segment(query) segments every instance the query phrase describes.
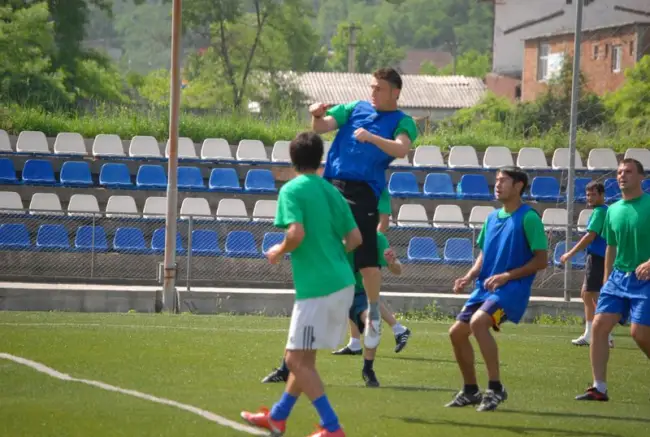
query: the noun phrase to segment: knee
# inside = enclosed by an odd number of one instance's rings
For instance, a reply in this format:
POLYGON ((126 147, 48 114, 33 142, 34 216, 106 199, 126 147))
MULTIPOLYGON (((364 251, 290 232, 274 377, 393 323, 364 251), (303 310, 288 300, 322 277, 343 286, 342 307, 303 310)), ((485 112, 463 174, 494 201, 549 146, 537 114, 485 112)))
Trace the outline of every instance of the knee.
POLYGON ((476 336, 477 332, 489 331, 490 327, 493 325, 493 321, 491 317, 487 314, 475 314, 472 318, 470 322, 470 328, 472 333, 476 336))
POLYGON ((292 373, 298 373, 301 369, 308 368, 310 360, 304 353, 298 352, 290 351, 286 354, 285 359, 287 366, 292 373))
POLYGON ((593 322, 592 329, 592 335, 599 336, 603 336, 609 335, 612 329, 611 323, 603 318, 596 315, 593 322))
POLYGON ((634 323, 631 327, 631 335, 637 344, 650 344, 650 328, 643 329, 634 323))
POLYGON ((449 336, 452 343, 457 343, 468 338, 470 333, 469 328, 467 324, 460 322, 456 322, 449 330, 449 336))

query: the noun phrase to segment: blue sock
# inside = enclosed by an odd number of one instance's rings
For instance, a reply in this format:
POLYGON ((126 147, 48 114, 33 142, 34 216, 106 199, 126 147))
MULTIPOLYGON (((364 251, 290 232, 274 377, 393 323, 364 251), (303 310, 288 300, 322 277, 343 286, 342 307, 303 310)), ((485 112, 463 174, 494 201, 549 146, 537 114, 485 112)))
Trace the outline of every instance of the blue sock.
POLYGON ((329 432, 334 432, 341 428, 340 427, 338 419, 328 400, 326 395, 324 395, 313 401, 313 404, 317 411, 320 417, 321 421, 321 426, 329 432))
POLYGON ((276 403, 272 408, 270 413, 270 417, 274 420, 279 420, 277 421, 285 420, 288 418, 298 398, 286 392, 284 392, 279 402, 276 403))

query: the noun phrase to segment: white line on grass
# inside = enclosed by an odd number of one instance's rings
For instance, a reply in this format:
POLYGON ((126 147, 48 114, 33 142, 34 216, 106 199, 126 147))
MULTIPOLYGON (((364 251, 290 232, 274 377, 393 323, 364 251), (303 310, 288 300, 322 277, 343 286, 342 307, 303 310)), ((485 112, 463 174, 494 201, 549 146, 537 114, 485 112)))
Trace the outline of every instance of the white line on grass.
POLYGON ((199 408, 194 406, 163 398, 158 397, 137 391, 114 386, 98 381, 75 378, 69 375, 60 372, 40 363, 24 358, 5 353, 0 353, 0 359, 8 360, 31 368, 39 372, 63 381, 73 382, 77 382, 106 390, 123 394, 160 404, 174 407, 197 415, 207 420, 238 431, 252 435, 268 436, 268 433, 230 420, 211 412, 199 408))

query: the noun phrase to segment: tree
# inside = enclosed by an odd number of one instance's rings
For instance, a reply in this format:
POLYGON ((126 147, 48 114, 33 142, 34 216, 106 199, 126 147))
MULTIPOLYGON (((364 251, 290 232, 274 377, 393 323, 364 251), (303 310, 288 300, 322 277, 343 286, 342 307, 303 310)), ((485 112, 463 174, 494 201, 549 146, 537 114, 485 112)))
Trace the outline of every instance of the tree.
POLYGON ((625 71, 626 80, 623 86, 606 97, 606 107, 613 113, 615 122, 619 124, 630 124, 638 127, 645 126, 650 127, 650 55, 645 55, 641 59, 634 67, 625 71))
MULTIPOLYGON (((491 71, 491 62, 488 54, 482 54, 475 50, 469 50, 458 57, 456 64, 456 75, 471 77, 484 77, 487 73, 491 71)), ((439 68, 428 62, 422 66, 421 71, 422 74, 436 75, 453 75, 453 65, 448 65, 442 68, 439 68)))
MULTIPOLYGON (((400 62, 404 58, 405 53, 404 49, 398 48, 393 38, 376 25, 367 26, 363 26, 356 24, 357 30, 355 66, 356 71, 362 73, 368 73, 382 67, 393 66, 400 62)), ((341 23, 336 33, 331 42, 333 54, 329 62, 331 69, 335 71, 347 71, 348 63, 349 25, 345 23, 341 23)))

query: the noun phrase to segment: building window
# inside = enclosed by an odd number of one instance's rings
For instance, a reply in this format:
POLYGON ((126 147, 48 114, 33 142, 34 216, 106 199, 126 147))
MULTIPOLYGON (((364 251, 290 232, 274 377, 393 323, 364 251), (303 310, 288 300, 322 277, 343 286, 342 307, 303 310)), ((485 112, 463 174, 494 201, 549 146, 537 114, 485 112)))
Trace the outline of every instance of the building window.
POLYGON ((599 47, 596 43, 592 48, 592 58, 595 60, 597 60, 599 55, 599 47))
POLYGON ((544 43, 540 43, 538 47, 537 73, 537 81, 545 81, 548 77, 548 57, 550 52, 550 48, 549 44, 544 43))
POLYGON ((623 52, 622 50, 622 46, 618 45, 613 45, 611 52, 611 65, 613 73, 618 73, 621 71, 622 63, 622 56, 623 52))
POLYGON ((629 44, 629 54, 630 56, 634 56, 634 41, 630 41, 629 44))

